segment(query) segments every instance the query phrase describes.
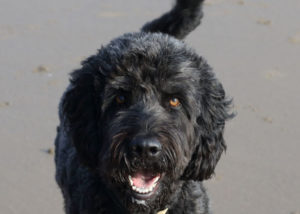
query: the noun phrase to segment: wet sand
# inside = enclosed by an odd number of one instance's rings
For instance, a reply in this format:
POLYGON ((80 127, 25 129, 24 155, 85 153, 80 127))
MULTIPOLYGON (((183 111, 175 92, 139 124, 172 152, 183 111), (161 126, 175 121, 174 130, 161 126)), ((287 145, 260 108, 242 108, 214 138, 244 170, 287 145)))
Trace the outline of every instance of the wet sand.
MULTIPOLYGON (((221 158, 214 178, 205 182, 211 199, 212 210, 216 213, 251 214, 255 213, 272 214, 300 214, 300 167, 299 144, 300 74, 300 29, 299 20, 300 2, 296 0, 279 1, 255 0, 208 0, 204 8, 205 15, 201 26, 187 37, 186 42, 208 61, 223 84, 229 96, 234 98, 236 118, 228 123, 225 135, 228 146, 226 154, 221 158)), ((0 139, 1 144, 0 157, 0 213, 11 214, 54 213, 63 214, 62 196, 54 180, 53 142, 55 137, 55 128, 58 123, 57 108, 60 97, 67 85, 69 72, 78 67, 81 60, 90 55, 112 39, 126 32, 136 31, 146 22, 168 10, 172 1, 110 0, 66 0, 40 1, 36 0, 18 1, 1 0, 0 5, 0 139)))

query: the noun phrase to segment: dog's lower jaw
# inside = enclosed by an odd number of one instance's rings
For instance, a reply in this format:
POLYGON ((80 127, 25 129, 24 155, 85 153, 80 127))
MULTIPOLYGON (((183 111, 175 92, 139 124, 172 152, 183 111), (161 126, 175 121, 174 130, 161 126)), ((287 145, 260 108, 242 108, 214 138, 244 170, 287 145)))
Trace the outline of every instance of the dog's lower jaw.
MULTIPOLYGON (((122 209, 126 210, 126 213, 130 213, 135 214, 135 213, 154 214, 166 209, 171 203, 170 197, 171 198, 175 197, 172 195, 178 191, 180 191, 181 184, 171 182, 166 180, 170 175, 168 176, 163 173, 162 172, 161 176, 152 192, 148 195, 135 192, 130 185, 129 181, 126 183, 119 183, 116 188, 116 181, 112 178, 110 178, 110 185, 108 186, 106 191, 109 195, 114 204, 122 209), (179 187, 179 190, 176 188, 174 187, 179 187), (165 203, 160 203, 163 201, 165 203)), ((106 182, 104 181, 103 185, 108 184, 107 179, 106 182)))

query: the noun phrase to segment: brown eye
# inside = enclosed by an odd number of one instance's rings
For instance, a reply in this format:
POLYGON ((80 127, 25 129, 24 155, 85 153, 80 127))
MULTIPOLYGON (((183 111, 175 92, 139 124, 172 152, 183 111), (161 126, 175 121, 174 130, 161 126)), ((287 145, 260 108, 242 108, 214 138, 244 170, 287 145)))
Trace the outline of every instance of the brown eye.
POLYGON ((125 102, 125 96, 121 95, 118 95, 116 98, 116 102, 119 104, 124 104, 125 102))
POLYGON ((169 101, 170 106, 172 107, 176 107, 180 106, 181 103, 180 103, 179 99, 174 97, 175 98, 171 98, 169 101))

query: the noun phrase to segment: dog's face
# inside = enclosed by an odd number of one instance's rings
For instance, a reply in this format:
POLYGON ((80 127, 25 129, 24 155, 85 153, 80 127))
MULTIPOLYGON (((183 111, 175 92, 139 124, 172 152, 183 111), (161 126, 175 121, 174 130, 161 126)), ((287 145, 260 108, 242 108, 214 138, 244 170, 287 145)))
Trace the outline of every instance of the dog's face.
POLYGON ((73 73, 70 87, 63 99, 62 108, 67 117, 69 132, 82 162, 99 174, 119 201, 131 212, 144 212, 161 209, 171 200, 183 179, 203 180, 209 178, 213 172, 222 152, 226 147, 222 136, 225 120, 231 116, 227 113, 230 102, 226 100, 224 91, 220 83, 216 80, 209 67, 204 60, 178 40, 162 34, 153 34, 139 33, 126 35, 113 41, 106 47, 102 48, 96 56, 91 57, 83 63, 83 68, 73 73))

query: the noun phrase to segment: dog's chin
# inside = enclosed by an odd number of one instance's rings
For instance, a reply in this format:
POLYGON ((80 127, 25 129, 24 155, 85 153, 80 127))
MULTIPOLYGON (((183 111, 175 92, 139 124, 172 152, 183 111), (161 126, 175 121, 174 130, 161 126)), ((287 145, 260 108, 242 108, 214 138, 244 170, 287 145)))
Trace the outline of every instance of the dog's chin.
POLYGON ((163 173, 158 173, 150 172, 145 170, 141 170, 129 175, 128 176, 128 184, 130 191, 128 191, 133 199, 136 199, 142 201, 146 201, 150 200, 156 196, 157 196, 158 189, 159 191, 161 181, 163 177, 163 173))

